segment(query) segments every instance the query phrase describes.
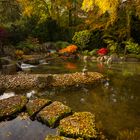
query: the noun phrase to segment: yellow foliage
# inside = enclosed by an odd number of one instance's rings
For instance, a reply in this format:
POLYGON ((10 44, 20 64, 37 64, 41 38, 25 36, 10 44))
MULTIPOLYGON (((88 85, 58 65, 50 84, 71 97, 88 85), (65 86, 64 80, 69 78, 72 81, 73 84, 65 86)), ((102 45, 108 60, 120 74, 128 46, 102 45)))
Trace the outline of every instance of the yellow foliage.
POLYGON ((16 50, 15 52, 16 58, 21 59, 23 57, 24 53, 22 50, 16 50))
POLYGON ((112 22, 116 19, 117 15, 117 9, 120 4, 121 1, 119 0, 83 0, 82 7, 83 10, 87 12, 92 11, 90 10, 94 10, 95 5, 96 6, 99 8, 99 12, 101 12, 103 14, 107 12, 109 13, 111 22, 112 22))

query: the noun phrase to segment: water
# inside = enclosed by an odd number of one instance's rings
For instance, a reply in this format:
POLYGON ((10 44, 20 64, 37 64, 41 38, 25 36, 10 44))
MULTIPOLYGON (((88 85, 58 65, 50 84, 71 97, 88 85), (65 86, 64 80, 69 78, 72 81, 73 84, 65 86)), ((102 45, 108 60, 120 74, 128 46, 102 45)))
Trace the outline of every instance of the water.
MULTIPOLYGON (((54 89, 47 91, 48 90, 40 91, 32 96, 48 98, 52 100, 56 100, 60 101, 69 106, 75 111, 89 111, 95 114, 96 116, 97 127, 101 129, 107 136, 111 140, 115 140, 121 134, 125 134, 121 132, 128 132, 126 136, 131 135, 129 131, 137 130, 134 135, 138 137, 133 140, 138 140, 140 137, 140 118, 139 120, 140 112, 139 108, 140 106, 140 95, 139 97, 140 89, 140 63, 130 63, 114 64, 109 67, 103 64, 99 64, 91 62, 83 63, 79 61, 75 62, 65 61, 50 62, 50 64, 42 65, 38 65, 40 66, 32 69, 31 73, 69 73, 78 71, 82 71, 82 70, 86 64, 89 71, 97 71, 102 73, 106 75, 107 80, 102 82, 99 86, 94 87, 90 86, 88 87, 76 85, 76 87, 68 89, 63 88, 58 90, 54 89)), ((28 138, 33 139, 35 136, 41 139, 45 136, 42 133, 36 132, 40 130, 33 127, 32 130, 28 131, 28 138), (33 136, 34 130, 35 132, 33 136)), ((10 128, 7 130, 6 128, 0 129, 0 140, 3 138, 1 135, 3 131, 10 131, 12 129, 12 125, 8 125, 13 122, 11 121, 5 124, 5 126, 10 128)), ((47 131, 47 127, 37 122, 31 122, 32 126, 37 123, 37 127, 41 130, 47 131)), ((21 125, 16 125, 17 122, 13 120, 18 129, 21 130, 21 125)), ((21 131, 17 131, 21 136, 24 135, 21 131)), ((7 140, 15 140, 13 137, 7 140)), ((49 131, 53 133, 53 129, 49 131)), ((14 134, 16 135, 17 133, 15 130, 14 134)), ((23 123, 20 120, 19 123, 23 123)), ((125 140, 127 139, 125 135, 125 140)), ((129 139, 132 140, 132 138, 129 139)))
POLYGON ((28 118, 24 120, 21 120, 18 116, 17 118, 11 121, 5 122, 0 123, 0 140, 44 140, 46 136, 50 134, 54 134, 56 133, 56 129, 51 129, 46 126, 42 124, 37 121, 32 121, 28 118))

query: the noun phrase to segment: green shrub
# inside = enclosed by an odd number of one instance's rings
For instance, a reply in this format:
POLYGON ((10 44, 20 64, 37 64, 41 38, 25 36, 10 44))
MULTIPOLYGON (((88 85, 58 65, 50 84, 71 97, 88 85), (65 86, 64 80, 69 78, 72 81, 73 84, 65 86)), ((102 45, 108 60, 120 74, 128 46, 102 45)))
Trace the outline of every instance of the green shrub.
POLYGON ((87 46, 88 48, 88 44, 90 41, 91 35, 92 35, 90 31, 88 30, 82 30, 84 31, 75 32, 75 34, 72 39, 77 46, 80 46, 78 47, 82 50, 86 48, 87 46))
POLYGON ((103 41, 107 44, 107 48, 108 48, 110 53, 116 53, 118 50, 118 45, 119 47, 118 43, 113 40, 107 39, 106 39, 103 41))
POLYGON ((130 39, 124 42, 126 46, 126 48, 129 53, 140 54, 140 48, 139 44, 135 43, 134 43, 132 39, 130 39))
POLYGON ((70 43, 63 41, 59 41, 55 43, 55 44, 58 49, 62 49, 65 48, 70 45, 70 43))
POLYGON ((85 55, 90 56, 97 55, 97 50, 99 49, 93 49, 92 51, 86 50, 82 51, 82 54, 85 55))
POLYGON ((34 52, 34 51, 38 50, 39 46, 39 42, 37 38, 34 38, 30 37, 28 38, 24 41, 20 42, 16 47, 16 48, 24 51, 26 55, 27 54, 31 52, 30 51, 34 52))

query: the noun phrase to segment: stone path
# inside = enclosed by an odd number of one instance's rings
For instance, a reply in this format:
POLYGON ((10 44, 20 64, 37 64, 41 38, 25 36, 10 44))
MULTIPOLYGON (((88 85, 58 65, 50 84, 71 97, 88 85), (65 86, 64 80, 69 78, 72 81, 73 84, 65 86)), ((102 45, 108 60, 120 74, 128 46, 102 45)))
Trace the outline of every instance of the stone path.
POLYGON ((52 128, 57 127, 58 133, 61 136, 46 136, 46 140, 71 140, 75 139, 78 140, 82 140, 99 139, 97 130, 96 129, 95 119, 95 115, 89 112, 72 112, 71 108, 58 101, 51 102, 50 100, 46 99, 37 99, 29 100, 29 102, 25 96, 14 96, 9 98, 1 100, 0 101, 0 121, 4 120, 13 116, 17 116, 17 113, 22 112, 20 111, 28 112, 28 113, 30 117, 34 116, 34 118, 42 122, 48 126, 52 128), (25 110, 22 109, 26 106, 25 110))
POLYGON ((45 88, 50 87, 48 88, 55 87, 64 87, 74 86, 78 84, 92 84, 99 83, 97 82, 104 78, 105 77, 101 74, 97 72, 89 72, 85 75, 84 75, 80 72, 75 72, 77 73, 65 74, 51 74, 53 75, 47 74, 24 74, 22 73, 14 75, 0 75, 0 90, 3 89, 23 89, 40 88, 45 88))

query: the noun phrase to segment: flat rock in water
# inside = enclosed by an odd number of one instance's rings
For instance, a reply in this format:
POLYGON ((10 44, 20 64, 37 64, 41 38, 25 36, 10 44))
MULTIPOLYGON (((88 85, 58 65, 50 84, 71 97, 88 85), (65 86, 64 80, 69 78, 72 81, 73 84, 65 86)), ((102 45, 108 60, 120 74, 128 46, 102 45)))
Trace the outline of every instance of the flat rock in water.
POLYGON ((52 102, 50 100, 46 99, 33 99, 35 100, 31 100, 27 103, 26 108, 28 113, 31 117, 35 115, 42 109, 47 105, 48 105, 52 102))
MULTIPOLYGON (((47 140, 74 140, 76 139, 70 138, 69 138, 61 136, 55 136, 49 135, 44 139, 47 140)), ((76 140, 84 140, 81 138, 77 138, 76 140)))
POLYGON ((42 110, 41 110, 37 116, 38 120, 42 121, 44 123, 50 127, 52 127, 52 128, 56 126, 59 120, 72 113, 70 112, 72 111, 71 108, 61 103, 61 102, 56 101, 54 102, 48 106, 47 106, 42 110))
POLYGON ((74 113, 73 115, 63 119, 60 122, 60 126, 59 124, 58 130, 59 134, 64 136, 76 138, 81 137, 85 139, 96 139, 97 137, 97 132, 95 126, 95 116, 89 112, 76 112, 78 113, 74 113))
POLYGON ((25 106, 27 102, 27 98, 24 96, 14 96, 9 98, 1 100, 0 101, 0 120, 4 119, 8 117, 10 118, 11 117, 22 110, 25 106))

